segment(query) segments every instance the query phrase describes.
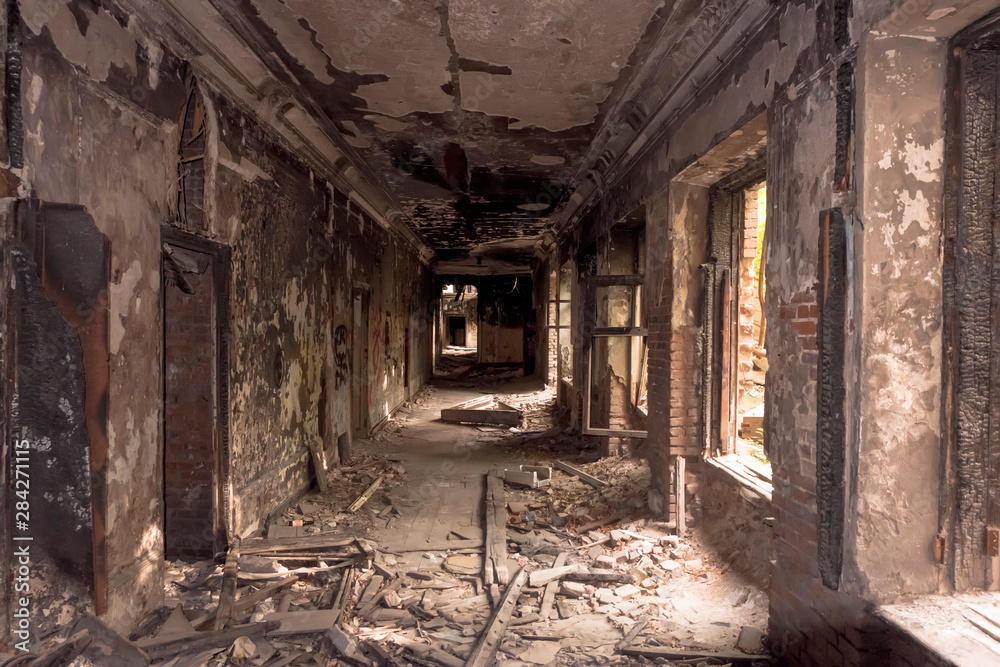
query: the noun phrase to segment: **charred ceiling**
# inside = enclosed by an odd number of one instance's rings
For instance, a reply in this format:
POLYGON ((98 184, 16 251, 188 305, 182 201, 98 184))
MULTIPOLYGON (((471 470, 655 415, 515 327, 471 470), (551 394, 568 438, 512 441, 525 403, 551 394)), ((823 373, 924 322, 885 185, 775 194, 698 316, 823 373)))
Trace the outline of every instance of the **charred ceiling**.
POLYGON ((616 6, 613 12, 595 0, 514 1, 501 4, 470 0, 211 0, 275 74, 335 125, 348 144, 389 190, 412 226, 445 262, 494 260, 524 264, 553 212, 566 200, 608 108, 613 107, 675 4, 672 0, 639 0, 616 6))

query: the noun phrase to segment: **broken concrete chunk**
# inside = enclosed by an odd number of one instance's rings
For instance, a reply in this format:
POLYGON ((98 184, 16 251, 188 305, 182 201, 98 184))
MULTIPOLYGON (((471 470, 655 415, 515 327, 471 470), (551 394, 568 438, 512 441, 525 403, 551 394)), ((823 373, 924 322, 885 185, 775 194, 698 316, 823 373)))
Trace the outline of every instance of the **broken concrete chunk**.
POLYGON ((609 589, 600 588, 596 591, 595 598, 602 604, 615 604, 622 599, 609 589))
POLYGON ((617 560, 611 556, 605 555, 602 554, 595 559, 594 566, 596 568, 614 570, 617 564, 617 560))
POLYGON ((557 601, 556 605, 560 619, 566 619, 577 615, 577 601, 565 599, 557 601))
POLYGON ((357 644, 355 640, 345 632, 337 625, 333 625, 329 630, 328 635, 338 650, 346 656, 350 657, 357 651, 357 644))
POLYGON ((559 589, 560 594, 569 597, 578 598, 587 596, 587 585, 577 582, 561 581, 559 589))
POLYGON ((622 599, 629 599, 641 593, 641 589, 633 584, 626 584, 615 589, 615 594, 622 599))
POLYGON ((736 647, 743 652, 755 654, 760 653, 763 649, 763 632, 757 628, 750 626, 745 626, 741 628, 736 644, 736 647))

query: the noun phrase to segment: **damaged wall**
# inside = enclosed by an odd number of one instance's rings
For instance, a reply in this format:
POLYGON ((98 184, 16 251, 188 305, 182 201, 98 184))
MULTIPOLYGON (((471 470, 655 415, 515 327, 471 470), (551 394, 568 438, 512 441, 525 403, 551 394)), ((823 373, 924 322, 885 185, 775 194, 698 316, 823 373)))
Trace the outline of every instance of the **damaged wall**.
MULTIPOLYGON (((161 528, 162 462, 160 449, 160 265, 159 226, 171 215, 176 177, 176 117, 183 94, 179 61, 164 53, 158 44, 129 30, 127 15, 94 9, 89 3, 21 1, 23 53, 20 99, 23 116, 24 153, 23 190, 45 201, 79 204, 91 215, 97 228, 110 240, 110 287, 104 296, 109 310, 110 385, 108 390, 106 506, 107 621, 114 627, 127 628, 161 600, 163 538, 161 528)), ((61 601, 65 612, 91 607, 88 598, 68 596, 61 601)), ((36 591, 46 585, 40 575, 36 591)))
MULTIPOLYGON (((108 390, 106 502, 106 622, 126 631, 162 601, 163 518, 161 246, 160 225, 184 227, 231 248, 230 321, 220 323, 229 339, 230 498, 229 532, 237 535, 309 485, 309 446, 320 439, 332 455, 338 434, 350 431, 350 389, 353 372, 371 377, 367 408, 375 425, 429 377, 431 359, 430 276, 413 247, 362 210, 349 190, 327 180, 305 155, 295 155, 248 113, 209 86, 200 86, 205 106, 205 165, 199 181, 206 221, 194 227, 178 216, 178 161, 181 151, 182 115, 189 91, 191 69, 134 16, 79 0, 23 0, 19 30, 24 49, 20 93, 24 159, 22 191, 45 201, 80 204, 110 242, 110 287, 101 296, 109 310, 110 384, 108 390), (352 280, 365 281, 372 293, 369 327, 372 341, 369 369, 354 369, 346 359, 353 328, 352 280)), ((67 588, 58 608, 37 629, 92 606, 87 590, 67 588)), ((40 596, 47 582, 41 571, 35 584, 40 596)))
POLYGON ((649 234, 650 426, 650 460, 655 488, 650 505, 658 512, 672 507, 671 461, 675 454, 701 455, 704 418, 700 401, 703 310, 699 265, 707 256, 706 228, 709 186, 737 167, 726 158, 715 164, 716 173, 684 171, 732 135, 748 142, 746 124, 766 110, 766 126, 754 129, 768 144, 767 302, 768 408, 765 425, 773 464, 776 566, 771 584, 771 647, 793 664, 855 664, 884 658, 886 627, 865 612, 865 603, 934 590, 938 580, 931 556, 937 523, 941 401, 940 186, 944 42, 929 35, 948 35, 986 11, 987 3, 963 3, 959 9, 932 13, 928 6, 905 3, 903 26, 925 21, 920 37, 901 43, 876 43, 871 53, 859 52, 858 79, 871 79, 854 90, 837 78, 839 62, 855 63, 850 36, 863 43, 871 16, 888 16, 900 3, 882 3, 851 15, 845 2, 784 2, 751 40, 745 42, 678 99, 668 99, 662 127, 644 126, 630 151, 637 157, 612 165, 610 184, 594 175, 593 201, 584 187, 570 198, 584 214, 576 227, 559 238, 559 247, 580 246, 596 239, 638 204, 646 204, 649 234), (838 593, 825 588, 819 579, 816 435, 818 227, 822 211, 843 206, 849 228, 850 286, 853 295, 848 317, 847 383, 860 389, 848 398, 847 418, 854 445, 848 452, 849 488, 829 502, 848 502, 848 524, 823 529, 846 531, 848 560, 838 593), (856 154, 847 151, 851 102, 872 126, 859 130, 856 154), (907 68, 899 59, 902 48, 909 47, 922 68, 907 68), (854 191, 842 174, 856 168, 858 211, 852 210, 854 191), (895 324, 880 316, 887 302, 904 316, 895 324))
POLYGON ((529 331, 533 326, 535 315, 533 303, 533 280, 522 276, 477 277, 479 318, 478 343, 478 362, 483 363, 509 363, 525 365, 525 375, 534 372, 534 360, 536 352, 536 342, 533 336, 529 338, 529 331))

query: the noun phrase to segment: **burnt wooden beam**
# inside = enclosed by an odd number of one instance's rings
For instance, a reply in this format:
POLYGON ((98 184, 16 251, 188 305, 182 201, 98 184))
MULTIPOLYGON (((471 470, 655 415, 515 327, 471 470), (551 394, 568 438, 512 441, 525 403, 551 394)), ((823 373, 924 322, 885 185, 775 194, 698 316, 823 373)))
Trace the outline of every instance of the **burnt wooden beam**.
POLYGON ((845 221, 839 208, 821 212, 819 262, 819 320, 817 328, 818 363, 817 400, 816 500, 817 508, 817 547, 819 571, 824 585, 833 590, 838 590, 842 566, 845 507, 844 485, 846 428, 845 415, 845 401, 846 391, 844 375, 845 333, 847 294, 847 243, 845 221))

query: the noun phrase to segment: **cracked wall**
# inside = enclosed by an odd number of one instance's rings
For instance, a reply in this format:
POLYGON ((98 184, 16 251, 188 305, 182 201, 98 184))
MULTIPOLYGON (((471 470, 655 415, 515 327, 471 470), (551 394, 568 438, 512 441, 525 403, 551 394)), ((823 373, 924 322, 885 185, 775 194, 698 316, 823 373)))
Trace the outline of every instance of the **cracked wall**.
MULTIPOLYGON (((353 327, 351 280, 366 280, 373 293, 371 332, 375 332, 369 369, 340 368, 340 373, 366 372, 372 379, 367 408, 376 425, 430 375, 430 275, 411 245, 378 223, 353 200, 354 193, 325 179, 305 157, 293 154, 276 136, 210 86, 199 86, 206 102, 205 224, 198 235, 231 247, 230 322, 219 323, 229 338, 230 516, 226 517, 230 535, 238 534, 280 507, 310 483, 309 446, 320 439, 334 463, 337 435, 350 429, 350 384, 336 379, 344 341, 339 326, 353 327)), ((104 296, 109 312, 110 381, 107 405, 106 541, 107 623, 125 632, 162 602, 163 480, 161 369, 161 224, 177 225, 179 124, 187 97, 190 69, 133 16, 78 0, 23 0, 23 64, 20 107, 23 112, 24 160, 22 192, 46 201, 80 204, 110 242, 110 284, 104 296)), ((75 591, 67 587, 61 611, 92 608, 85 577, 75 591)), ((38 626, 62 620, 58 606, 38 626)))
MULTIPOLYGON (((693 87, 661 135, 648 129, 635 159, 619 170, 573 231, 559 238, 559 245, 570 246, 598 238, 635 205, 645 203, 649 230, 650 380, 650 459, 654 481, 651 506, 666 509, 673 505, 672 455, 700 454, 703 420, 698 411, 702 295, 698 265, 706 255, 705 229, 697 221, 707 219, 708 186, 737 167, 724 155, 706 171, 685 171, 731 136, 747 140, 745 125, 765 109, 768 156, 767 298, 769 370, 766 427, 773 466, 777 565, 771 578, 771 624, 773 647, 793 664, 856 664, 883 655, 884 645, 869 639, 887 629, 865 614, 864 603, 935 590, 938 578, 931 554, 937 525, 940 434, 941 277, 940 236, 943 42, 925 36, 892 46, 886 43, 858 54, 858 128, 856 153, 841 153, 836 68, 826 62, 842 41, 832 2, 784 3, 772 20, 741 47, 740 55, 722 64, 718 77, 693 87), (824 588, 819 577, 816 540, 816 353, 815 312, 820 212, 841 206, 849 220, 849 285, 847 383, 857 388, 847 403, 849 488, 843 498, 849 519, 843 527, 848 561, 838 592, 824 588), (834 180, 839 155, 858 180, 857 190, 837 191, 834 180), (908 66, 888 52, 906 45, 922 68, 908 66), (880 316, 887 304, 901 316, 893 323, 880 316), (899 119, 875 121, 878 129, 862 128, 861 112, 868 119, 899 119), (899 89, 899 95, 872 92, 899 89)), ((856 18, 870 10, 855 12, 849 24, 855 36, 874 27, 856 18)), ((982 9, 960 2, 965 17, 982 16, 982 9)), ((884 16, 904 3, 886 3, 872 14, 884 16)), ((923 2, 915 13, 925 16, 931 10, 923 2)))

